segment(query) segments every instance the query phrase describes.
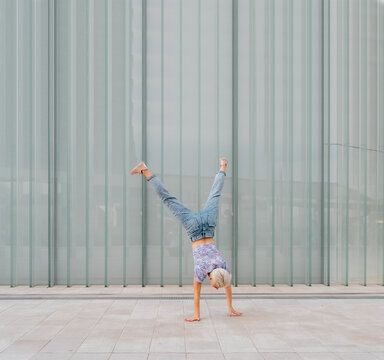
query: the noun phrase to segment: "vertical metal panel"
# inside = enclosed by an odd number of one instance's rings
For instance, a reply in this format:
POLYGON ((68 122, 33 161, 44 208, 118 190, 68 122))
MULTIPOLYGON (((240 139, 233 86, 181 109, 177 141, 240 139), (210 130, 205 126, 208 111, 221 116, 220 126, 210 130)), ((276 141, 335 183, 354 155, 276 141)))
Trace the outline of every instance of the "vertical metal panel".
MULTIPOLYGON (((216 157, 218 160, 221 155, 220 150, 220 0, 216 0, 216 30, 217 34, 216 45, 216 57, 217 55, 216 70, 217 83, 216 86, 216 126, 217 130, 216 139, 216 157)), ((217 218, 216 235, 215 241, 218 250, 220 246, 220 210, 217 218)))
POLYGON ((308 220, 308 285, 311 286, 312 282, 312 160, 312 111, 312 40, 312 0, 308 0, 307 5, 307 76, 307 120, 308 124, 307 131, 307 160, 308 182, 308 220))
POLYGON ((232 191, 233 205, 233 261, 232 271, 234 275, 233 280, 235 286, 238 285, 238 210, 238 0, 232 0, 232 122, 232 145, 233 147, 232 152, 233 162, 232 160, 233 168, 233 187, 232 191))
POLYGON ((324 90, 326 94, 327 100, 327 109, 326 113, 327 121, 327 261, 327 285, 330 286, 330 221, 330 210, 331 212, 330 203, 331 198, 330 179, 330 87, 330 36, 330 0, 328 0, 327 5, 327 14, 328 12, 327 20, 327 38, 325 43, 327 58, 327 66, 326 73, 327 81, 324 90))
MULTIPOLYGON (((376 229, 377 263, 379 268, 382 260, 380 251, 381 245, 382 225, 379 224, 382 217, 381 213, 383 205, 383 198, 379 195, 383 195, 380 188, 381 172, 382 155, 381 148, 382 141, 381 136, 381 127, 382 122, 380 117, 381 103, 380 99, 381 93, 381 68, 380 70, 381 52, 382 48, 380 43, 381 11, 381 4, 377 1, 375 6, 376 22, 376 47, 377 51, 376 58, 376 65, 375 70, 377 75, 376 90, 376 114, 375 123, 377 132, 376 137, 376 165, 375 163, 376 171, 377 190, 376 209, 376 222, 377 224, 376 229)), ((381 284, 381 274, 377 273, 377 284, 381 284)))
POLYGON ((367 3, 363 0, 360 4, 360 77, 359 88, 361 89, 360 94, 360 155, 361 167, 360 167, 363 178, 363 208, 362 210, 363 216, 363 285, 367 286, 367 100, 366 96, 367 88, 367 40, 367 3))
POLYGON ((325 116, 324 118, 325 110, 325 71, 324 71, 326 62, 325 55, 325 29, 326 31, 325 22, 325 0, 322 0, 321 5, 321 17, 322 15, 321 24, 321 59, 322 63, 321 80, 321 121, 322 119, 321 126, 321 205, 320 224, 321 258, 321 264, 320 271, 321 283, 324 284, 324 256, 325 234, 324 228, 325 224, 325 203, 324 199, 325 195, 325 188, 324 184, 325 180, 324 176, 325 174, 325 131, 325 116))
MULTIPOLYGON (((13 157, 13 144, 9 141, 13 133, 13 124, 6 121, 9 111, 9 102, 7 98, 6 91, 9 80, 5 68, 11 73, 9 68, 7 56, 11 51, 6 40, 9 27, 5 13, 9 19, 12 15, 7 12, 7 2, 4 1, 0 3, 0 130, 0 194, 2 194, 2 198, 0 211, 3 215, 0 219, 0 227, 3 231, 0 243, 0 284, 10 280, 10 272, 11 266, 7 263, 10 259, 12 234, 12 210, 13 190, 12 186, 14 170, 13 172, 13 165, 10 161, 13 157), (5 224, 10 225, 9 229, 5 224), (9 254, 7 250, 9 245, 9 254), (7 138, 4 134, 7 133, 7 138)), ((12 93, 12 87, 7 93, 12 93)))
MULTIPOLYGON (((282 62, 276 66, 278 73, 276 78, 281 79, 281 85, 276 88, 281 88, 280 99, 282 113, 276 117, 281 118, 281 126, 277 126, 277 129, 281 128, 282 130, 280 134, 282 141, 277 140, 277 154, 281 153, 283 163, 280 170, 281 172, 280 178, 285 178, 279 185, 279 192, 286 194, 287 177, 287 170, 289 167, 289 134, 287 93, 288 83, 288 67, 289 63, 288 58, 288 17, 289 13, 288 11, 289 1, 286 1, 277 6, 277 16, 280 16, 281 21, 277 20, 277 24, 276 33, 279 34, 279 26, 281 26, 281 37, 277 36, 277 40, 281 39, 281 46, 279 46, 277 42, 277 58, 279 58, 279 53, 280 51, 282 62), (279 77, 279 71, 281 71, 281 75, 279 77), (281 15, 279 15, 280 9, 281 11, 281 15)), ((284 227, 284 232, 287 231, 286 224, 286 218, 287 202, 284 204, 279 204, 280 214, 285 214, 280 217, 281 223, 278 232, 281 240, 281 233, 279 230, 284 227)), ((289 238, 284 236, 284 240, 280 242, 281 254, 285 254, 285 261, 287 255, 286 251, 289 238)), ((286 266, 282 266, 277 269, 284 273, 284 274, 280 281, 284 283, 284 277, 289 283, 289 270, 286 266)), ((289 259, 286 264, 289 266, 289 259)))
POLYGON ((18 209, 17 204, 18 161, 18 140, 19 118, 19 71, 18 73, 19 55, 19 0, 15 0, 15 5, 15 95, 15 118, 12 137, 14 140, 14 146, 11 147, 12 164, 11 165, 11 208, 10 206, 11 216, 10 251, 10 286, 12 287, 16 286, 15 279, 16 235, 17 223, 17 213, 18 209))
POLYGON ((53 57, 53 66, 54 78, 55 80, 53 84, 54 98, 53 118, 55 119, 55 125, 52 130, 53 142, 54 146, 52 163, 53 167, 52 173, 53 179, 53 187, 52 191, 53 199, 53 207, 52 222, 54 225, 52 231, 52 272, 53 270, 52 279, 52 283, 55 284, 57 283, 57 237, 58 230, 57 221, 58 214, 57 216, 58 203, 57 194, 58 190, 57 167, 58 150, 57 135, 58 124, 56 121, 58 113, 57 108, 58 105, 57 96, 58 83, 56 79, 56 73, 58 57, 57 56, 58 49, 57 42, 57 5, 56 0, 53 0, 55 5, 52 10, 52 17, 54 21, 54 32, 52 37, 53 57))
MULTIPOLYGON (((129 84, 129 90, 125 99, 125 106, 129 103, 128 126, 128 132, 125 138, 130 138, 127 144, 127 150, 129 155, 128 159, 130 160, 136 157, 134 151, 135 142, 134 139, 133 123, 134 119, 134 96, 135 96, 133 75, 136 74, 133 72, 134 60, 133 52, 134 44, 134 14, 133 3, 129 1, 129 13, 124 16, 129 17, 129 28, 125 30, 125 33, 129 33, 128 55, 129 61, 129 68, 126 72, 127 78, 124 84, 129 84)), ((129 243, 125 235, 125 246, 128 248, 124 257, 125 265, 130 276, 131 272, 127 269, 130 265, 131 261, 128 261, 130 255, 134 260, 137 256, 133 255, 132 247, 130 247, 131 242, 134 243, 136 236, 132 235, 131 231, 128 231, 129 235, 129 243)), ((134 213, 136 218, 139 214, 136 208, 134 213)), ((130 224, 137 223, 136 219, 132 219, 130 224)), ((131 219, 131 213, 129 213, 127 208, 127 214, 129 214, 129 219, 131 219)), ((125 216, 123 221, 128 221, 125 216)), ((127 26, 127 21, 125 21, 125 25, 127 26)), ((136 261, 139 261, 138 256, 136 261)), ((131 203, 130 200, 127 205, 131 203)))
MULTIPOLYGON (((267 160, 264 166, 264 178, 267 185, 265 191, 269 193, 265 197, 265 202, 268 203, 270 194, 269 187, 271 183, 270 179, 271 175, 271 163, 270 152, 271 148, 270 143, 270 99, 269 101, 270 93, 270 24, 269 26, 270 18, 270 1, 263 1, 264 11, 263 36, 264 43, 263 49, 264 53, 263 70, 263 83, 264 87, 263 91, 264 95, 264 101, 263 105, 264 111, 264 119, 262 123, 264 128, 263 145, 263 150, 267 160)), ((268 209, 267 221, 265 222, 264 235, 267 239, 271 239, 271 232, 272 228, 269 221, 271 212, 270 210, 272 203, 265 208, 268 209)), ((271 266, 266 261, 263 267, 265 283, 269 281, 271 266)), ((272 251, 269 250, 269 244, 267 241, 266 243, 264 252, 266 257, 272 256, 272 251)))
MULTIPOLYGON (((88 214, 90 217, 92 208, 91 203, 91 194, 93 194, 93 187, 92 185, 94 182, 90 180, 92 179, 93 161, 94 157, 93 152, 93 148, 94 140, 92 136, 94 130, 95 124, 95 95, 94 91, 95 77, 95 62, 94 58, 95 50, 94 42, 95 38, 94 34, 95 30, 95 22, 94 15, 95 17, 94 1, 90 0, 89 9, 89 76, 89 87, 90 91, 89 96, 89 127, 87 131, 90 137, 88 147, 89 179, 89 196, 90 194, 89 203, 90 209, 88 209, 89 213, 88 214)), ((88 239, 88 247, 87 252, 88 268, 90 264, 90 251, 91 247, 90 243, 90 239, 88 239)), ((89 218, 88 220, 90 228, 89 231, 91 231, 91 219, 89 218)), ((88 274, 89 284, 90 282, 91 274, 88 274)))
POLYGON ((1 196, 0 207, 1 216, 0 221, 0 226, 2 233, 0 240, 0 284, 6 284, 12 287, 16 285, 16 266, 17 258, 16 254, 17 244, 17 217, 19 209, 17 201, 18 197, 18 164, 19 102, 19 22, 18 18, 19 14, 19 6, 18 1, 1 1, 0 6, 0 93, 0 125, 1 129, 0 134, 0 145, 1 149, 0 154, 0 192, 1 196))
POLYGON ((346 1, 345 3, 344 30, 344 35, 345 37, 343 41, 344 45, 344 87, 345 95, 344 105, 345 143, 345 150, 344 148, 345 155, 346 171, 345 169, 346 186, 345 193, 346 191, 345 206, 345 284, 347 287, 349 280, 349 273, 348 269, 349 263, 349 185, 349 155, 350 151, 349 136, 350 136, 349 131, 350 122, 349 117, 349 16, 349 1, 346 1))
MULTIPOLYGON (((333 57, 335 60, 335 64, 334 68, 330 67, 332 72, 331 77, 335 81, 331 82, 331 95, 334 100, 333 107, 335 108, 333 113, 331 113, 331 118, 342 119, 342 104, 343 100, 342 83, 342 54, 343 35, 342 22, 342 1, 338 1, 332 9, 337 23, 331 28, 334 32, 334 43, 336 43, 336 49, 331 48, 333 51, 333 57)), ((341 120, 336 126, 332 126, 331 130, 331 160, 332 174, 331 181, 334 185, 335 191, 332 198, 334 204, 333 209, 334 213, 339 214, 343 204, 343 194, 339 189, 343 180, 342 171, 341 171, 343 164, 341 160, 343 152, 342 146, 334 144, 342 144, 342 138, 339 124, 343 124, 341 120)), ((341 219, 338 215, 331 218, 331 248, 333 249, 341 244, 340 239, 343 229, 341 219)), ((331 282, 337 282, 337 274, 340 270, 340 263, 338 258, 334 256, 334 252, 332 250, 331 259, 331 266, 334 270, 334 274, 331 282)))
POLYGON ((15 67, 15 75, 16 89, 15 95, 16 99, 15 104, 15 116, 16 120, 14 137, 15 141, 15 172, 14 179, 13 183, 15 188, 14 192, 14 207, 11 218, 12 219, 11 250, 11 287, 15 286, 17 282, 16 277, 16 269, 17 245, 18 223, 18 218, 19 204, 18 200, 19 168, 19 139, 20 119, 19 108, 20 104, 19 99, 19 60, 20 62, 19 53, 19 39, 20 35, 19 28, 19 0, 17 0, 16 3, 15 15, 16 19, 15 24, 15 39, 16 44, 15 48, 16 52, 15 67))
POLYGON ((34 87, 36 83, 36 45, 35 47, 36 35, 35 23, 36 17, 36 8, 34 2, 30 2, 30 36, 29 40, 30 44, 30 77, 29 81, 30 85, 29 94, 30 98, 29 133, 29 286, 33 287, 33 261, 34 239, 34 201, 35 179, 35 142, 34 144, 35 138, 34 136, 36 119, 36 90, 34 87))
MULTIPOLYGON (((182 198, 183 184, 182 178, 183 174, 183 170, 182 166, 183 160, 183 144, 182 140, 183 136, 183 0, 180 0, 179 11, 179 90, 179 116, 180 120, 179 135, 179 153, 180 151, 179 160, 179 198, 182 203, 183 200, 182 198)), ((183 233, 181 224, 179 224, 179 286, 182 286, 182 255, 183 247, 182 245, 183 241, 182 237, 183 233)))
POLYGON ((124 108, 123 135, 123 286, 127 287, 127 190, 127 160, 126 153, 130 147, 127 147, 127 128, 126 123, 129 122, 129 130, 132 121, 131 116, 131 105, 130 100, 132 96, 131 87, 131 68, 132 70, 131 61, 132 48, 131 31, 132 26, 131 15, 132 11, 131 2, 124 2, 124 11, 123 22, 124 35, 123 39, 124 49, 123 76, 124 80, 123 89, 124 108), (127 102, 129 105, 129 109, 127 112, 127 102), (127 70, 127 59, 129 64, 127 70), (128 39, 128 47, 127 44, 127 37, 128 39))
MULTIPOLYGON (((164 0, 161 0, 161 181, 164 182, 164 0)), ((160 228, 160 234, 161 238, 160 247, 160 286, 163 287, 164 283, 164 205, 165 204, 161 203, 160 228)))
POLYGON ((275 212, 276 211, 275 196, 276 189, 275 178, 275 170, 276 165, 275 160, 275 20, 275 0, 270 0, 270 8, 269 12, 270 18, 269 20, 270 24, 270 71, 269 73, 270 79, 269 78, 270 84, 270 93, 269 102, 270 110, 271 142, 270 144, 271 148, 271 159, 272 163, 271 167, 272 173, 271 175, 272 187, 271 201, 272 213, 271 225, 272 229, 272 268, 271 285, 274 286, 275 284, 275 222, 276 215, 275 212))
MULTIPOLYGON (((142 158, 145 163, 147 160, 147 88, 147 21, 147 0, 142 0, 142 100, 141 98, 142 106, 142 158)), ((143 175, 142 180, 142 286, 145 286, 146 280, 146 274, 145 270, 146 260, 147 226, 147 190, 145 177, 143 175)))
POLYGON ((90 200, 91 188, 90 174, 91 168, 91 136, 93 128, 94 92, 93 88, 94 84, 94 40, 94 4, 93 0, 87 0, 86 7, 86 62, 87 66, 86 81, 86 126, 85 130, 86 140, 86 160, 85 191, 86 200, 85 201, 85 225, 86 229, 85 236, 86 236, 85 243, 85 281, 87 288, 90 284, 90 276, 89 272, 90 264, 90 213, 91 202, 90 200))
POLYGON ((55 236, 55 148, 55 68, 55 0, 48 0, 48 65, 48 126, 47 130, 48 136, 48 173, 47 177, 48 187, 48 264, 48 286, 51 287, 54 283, 54 258, 55 246, 54 242, 55 236))
POLYGON ((104 217, 105 223, 105 253, 104 284, 106 288, 108 285, 108 260, 109 226, 109 158, 110 148, 109 150, 110 143, 109 139, 111 115, 112 106, 111 105, 112 88, 111 83, 112 76, 111 75, 110 63, 112 38, 111 35, 111 24, 112 22, 110 18, 111 8, 110 10, 111 2, 107 0, 105 2, 105 219, 104 217))
MULTIPOLYGON (((381 31, 381 11, 382 6, 378 0, 376 3, 376 45, 377 51, 376 66, 377 82, 376 87, 377 85, 376 111, 377 111, 375 120, 377 132, 377 143, 376 147, 377 151, 376 157, 377 195, 376 203, 377 223, 377 231, 376 235, 377 245, 377 254, 378 268, 382 263, 381 251, 382 249, 381 243, 382 239, 382 225, 380 220, 382 220, 383 198, 383 194, 381 190, 382 171, 381 167, 382 159, 382 132, 381 109, 382 105, 380 95, 381 97, 382 74, 381 65, 381 54, 382 48, 380 31, 381 31)), ((379 271, 377 278, 377 284, 382 284, 382 277, 379 271)))
POLYGON ((73 145, 72 141, 73 137, 72 135, 73 127, 75 123, 74 119, 75 115, 76 103, 75 104, 76 94, 75 76, 76 72, 75 61, 75 56, 76 42, 75 38, 76 28, 76 23, 72 20, 76 18, 75 6, 72 0, 71 0, 68 7, 68 27, 69 31, 68 42, 68 72, 69 76, 68 95, 68 99, 69 116, 67 120, 67 189, 66 199, 67 203, 66 213, 67 217, 67 250, 66 254, 67 258, 67 278, 66 280, 67 286, 71 286, 71 252, 72 228, 71 215, 72 177, 72 153, 73 145))
MULTIPOLYGON (((381 110, 381 116, 384 117, 384 35, 383 37, 384 31, 384 6, 380 6, 381 13, 380 20, 381 30, 378 31, 379 36, 381 55, 380 61, 379 63, 381 67, 381 75, 380 80, 381 90, 379 93, 380 96, 379 99, 381 110), (381 33, 381 38, 380 36, 381 33)), ((384 171, 383 162, 381 162, 382 171, 383 175, 383 195, 382 202, 383 200, 382 208, 383 212, 382 235, 382 286, 384 286, 384 171)), ((384 119, 380 117, 382 128, 382 147, 381 145, 382 156, 384 159, 384 119)))
POLYGON ((256 102, 255 79, 255 69, 256 65, 255 46, 255 5, 253 0, 249 1, 249 25, 250 31, 249 40, 249 61, 250 65, 249 88, 249 102, 250 106, 249 113, 249 134, 251 149, 251 167, 252 174, 250 177, 252 185, 252 218, 253 222, 252 233, 252 241, 253 247, 252 252, 253 256, 252 275, 252 285, 256 287, 256 242, 257 238, 256 233, 256 158, 255 154, 256 150, 256 141, 255 137, 256 133, 256 127, 255 106, 256 102))
POLYGON ((197 204, 198 212, 202 211, 201 210, 201 0, 198 0, 198 76, 198 133, 198 167, 197 171, 198 189, 198 199, 197 204))
POLYGON ((89 285, 89 212, 90 202, 89 204, 90 191, 89 187, 90 183, 89 165, 90 157, 89 140, 90 134, 89 135, 90 112, 90 92, 91 90, 89 85, 90 79, 90 34, 91 29, 90 14, 90 0, 86 0, 85 28, 86 46, 86 58, 85 60, 87 68, 86 75, 86 115, 85 122, 86 120, 85 135, 85 150, 86 154, 85 165, 85 198, 86 196, 85 203, 85 284, 87 288, 89 285))
POLYGON ((288 32, 289 36, 288 41, 289 41, 288 50, 289 54, 288 59, 288 79, 289 77, 288 85, 288 89, 289 99, 288 104, 289 112, 288 110, 289 133, 289 188, 290 186, 289 193, 289 246, 290 280, 289 282, 292 287, 293 285, 293 264, 294 266, 293 257, 293 189, 293 143, 294 138, 293 113, 293 13, 293 0, 290 0, 289 5, 289 28, 288 32))
MULTIPOLYGON (((127 30, 127 8, 131 9, 130 8, 130 2, 127 4, 125 1, 123 4, 123 45, 124 49, 123 54, 123 77, 124 81, 123 86, 123 102, 124 100, 123 109, 124 118, 123 121, 123 154, 122 158, 123 178, 123 232, 122 236, 123 252, 123 286, 127 287, 126 270, 127 240, 126 235, 127 237, 127 198, 126 200, 127 194, 126 190, 127 184, 127 167, 126 163, 127 161, 126 157, 127 147, 126 131, 127 129, 126 125, 127 119, 127 59, 126 43, 127 33, 128 32, 128 37, 130 42, 130 21, 127 30)), ((130 91, 130 84, 128 81, 128 87, 130 91)), ((130 67, 130 60, 129 62, 129 69, 130 67)))

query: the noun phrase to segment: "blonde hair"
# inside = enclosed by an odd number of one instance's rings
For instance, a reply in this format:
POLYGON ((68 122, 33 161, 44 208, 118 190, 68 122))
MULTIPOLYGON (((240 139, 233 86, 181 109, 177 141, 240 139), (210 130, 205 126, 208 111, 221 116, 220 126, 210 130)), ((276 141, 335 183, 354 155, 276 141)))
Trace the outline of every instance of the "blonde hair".
POLYGON ((215 268, 210 274, 213 282, 220 288, 224 287, 228 287, 230 285, 231 277, 230 273, 224 269, 220 268, 215 268))

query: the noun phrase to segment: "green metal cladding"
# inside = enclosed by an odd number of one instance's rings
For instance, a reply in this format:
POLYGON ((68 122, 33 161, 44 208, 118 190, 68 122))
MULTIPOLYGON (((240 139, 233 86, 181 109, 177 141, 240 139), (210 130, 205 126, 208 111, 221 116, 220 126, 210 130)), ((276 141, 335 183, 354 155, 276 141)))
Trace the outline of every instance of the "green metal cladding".
POLYGON ((71 285, 192 284, 193 264, 190 242, 185 232, 141 176, 130 176, 129 169, 143 159, 173 194, 194 211, 199 211, 206 201, 221 155, 230 160, 221 200, 215 242, 231 266, 233 284, 371 284, 384 284, 384 1, 371 0, 62 0, 1 0, 0 5, 0 285, 71 285))

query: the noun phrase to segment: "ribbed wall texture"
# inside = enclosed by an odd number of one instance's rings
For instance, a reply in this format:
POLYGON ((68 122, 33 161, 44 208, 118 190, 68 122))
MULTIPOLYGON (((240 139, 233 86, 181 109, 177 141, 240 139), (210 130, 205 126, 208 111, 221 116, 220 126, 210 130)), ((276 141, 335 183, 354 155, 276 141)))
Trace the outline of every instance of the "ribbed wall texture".
POLYGON ((222 155, 231 159, 221 199, 215 242, 231 266, 234 284, 384 283, 384 2, 376 0, 67 0, 0 0, 0 285, 75 284, 190 284, 193 280, 193 262, 190 242, 185 232, 142 177, 129 175, 130 168, 143 158, 173 194, 195 212, 203 208, 222 155))
POLYGON ((326 162, 325 175, 328 190, 325 198, 326 218, 326 283, 339 282, 347 284, 351 282, 384 284, 383 258, 384 254, 384 172, 384 1, 331 1, 328 18, 330 22, 329 55, 325 65, 329 70, 325 88, 327 92, 326 111, 329 116, 325 125, 326 162))

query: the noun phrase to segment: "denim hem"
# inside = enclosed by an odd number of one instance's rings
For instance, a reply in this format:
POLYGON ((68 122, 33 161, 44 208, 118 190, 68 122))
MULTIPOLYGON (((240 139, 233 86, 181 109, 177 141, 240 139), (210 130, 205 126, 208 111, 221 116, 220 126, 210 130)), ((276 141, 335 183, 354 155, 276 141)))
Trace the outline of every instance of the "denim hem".
POLYGON ((214 237, 214 232, 212 231, 207 231, 207 232, 199 234, 200 235, 196 235, 192 237, 190 237, 190 239, 192 242, 205 238, 210 237, 214 237))
POLYGON ((146 179, 148 181, 149 181, 157 175, 152 175, 151 177, 146 179))
POLYGON ((225 172, 221 170, 220 169, 219 173, 223 173, 226 177, 226 172, 225 172))

